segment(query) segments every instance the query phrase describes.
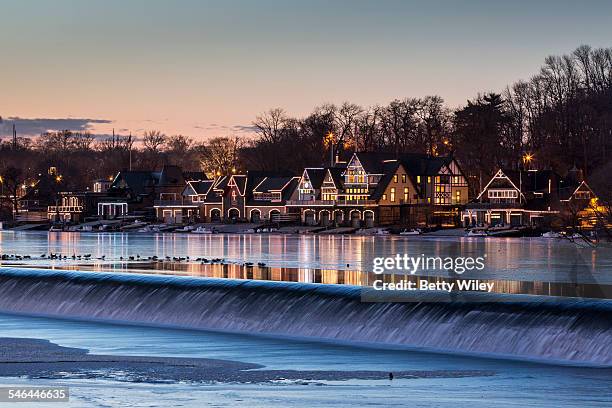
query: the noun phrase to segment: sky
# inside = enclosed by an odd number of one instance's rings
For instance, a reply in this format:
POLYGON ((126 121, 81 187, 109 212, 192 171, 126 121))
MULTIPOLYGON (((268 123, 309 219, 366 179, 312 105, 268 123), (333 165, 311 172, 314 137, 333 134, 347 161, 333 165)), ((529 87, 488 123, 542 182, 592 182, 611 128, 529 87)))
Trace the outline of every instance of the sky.
POLYGON ((184 134, 200 140, 211 137, 249 134, 254 117, 270 108, 283 107, 291 116, 304 117, 317 105, 348 101, 365 106, 387 103, 394 99, 440 94, 450 107, 458 107, 481 92, 503 90, 504 86, 536 74, 547 55, 567 54, 583 43, 599 48, 612 46, 612 1, 519 0, 507 1, 483 0, 463 1, 327 0, 290 1, 272 0, 167 0, 53 0, 0 0, 0 117, 0 138, 9 138, 13 121, 20 135, 35 135, 46 130, 69 128, 103 135, 112 133, 141 135, 146 130, 159 130, 167 134, 184 134))

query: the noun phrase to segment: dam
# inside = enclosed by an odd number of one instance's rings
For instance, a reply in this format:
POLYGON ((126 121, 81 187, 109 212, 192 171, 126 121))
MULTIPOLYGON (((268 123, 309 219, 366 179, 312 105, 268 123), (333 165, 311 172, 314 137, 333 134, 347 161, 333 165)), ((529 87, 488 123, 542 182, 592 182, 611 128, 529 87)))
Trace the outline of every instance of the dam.
POLYGON ((342 343, 384 348, 422 349, 450 353, 484 355, 502 358, 595 366, 612 366, 612 302, 607 300, 556 298, 524 295, 474 294, 448 302, 437 302, 417 294, 403 302, 363 302, 364 289, 356 286, 193 278, 188 277, 50 270, 12 267, 0 269, 0 312, 94 321, 225 332, 342 343))

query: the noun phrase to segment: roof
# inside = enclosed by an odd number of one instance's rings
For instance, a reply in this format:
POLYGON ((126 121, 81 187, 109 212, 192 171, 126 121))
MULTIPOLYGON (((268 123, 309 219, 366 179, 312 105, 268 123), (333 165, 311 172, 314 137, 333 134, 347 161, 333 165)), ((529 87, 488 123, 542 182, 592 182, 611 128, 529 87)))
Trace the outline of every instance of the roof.
POLYGON ((276 206, 284 204, 291 196, 298 184, 300 177, 295 176, 291 177, 265 177, 253 191, 258 193, 267 192, 281 192, 281 202, 273 202, 265 200, 256 200, 252 198, 248 200, 247 205, 264 205, 276 206))
POLYGON ((344 171, 344 168, 336 167, 330 167, 332 168, 327 168, 326 171, 330 174, 335 185, 338 190, 339 188, 339 190, 343 188, 343 183, 344 179, 343 179, 342 175, 344 171))
POLYGON ((396 155, 390 153, 378 152, 356 152, 355 155, 361 164, 365 171, 369 174, 382 174, 384 171, 384 162, 388 160, 396 159, 396 155))
POLYGON ((124 182, 126 188, 131 190, 134 194, 139 195, 147 194, 146 188, 156 185, 159 181, 160 173, 149 171, 120 171, 115 178, 110 188, 111 189, 124 189, 122 185, 124 182))
POLYGON ((510 170, 504 169, 503 172, 523 193, 530 192, 548 192, 549 184, 549 179, 554 187, 560 179, 560 176, 551 170, 528 171, 520 170, 510 170))
POLYGON ((434 157, 423 154, 404 154, 399 157, 399 160, 403 165, 407 172, 413 175, 430 176, 437 175, 443 166, 450 164, 453 159, 452 156, 438 156, 434 157))
POLYGON ((315 189, 320 189, 325 177, 325 169, 323 168, 305 168, 304 171, 305 171, 310 182, 314 190, 315 189))
POLYGON ((229 183, 230 177, 228 176, 222 176, 214 180, 214 187, 212 187, 216 190, 223 190, 227 187, 228 181, 229 183))
POLYGON ((245 195, 247 182, 247 176, 245 175, 232 175, 230 179, 234 182, 241 195, 245 195))
POLYGON ((159 186, 181 186, 185 185, 185 181, 182 170, 179 166, 171 165, 165 165, 162 169, 159 176, 159 186))
POLYGON ((294 177, 265 177, 253 190, 253 192, 263 192, 282 191, 293 178, 294 177))
POLYGON ((208 193, 211 189, 213 187, 214 181, 212 180, 201 180, 197 181, 189 181, 187 187, 192 189, 195 194, 200 195, 204 195, 208 193))
POLYGON ((391 181, 394 175, 401 164, 401 163, 397 161, 385 162, 383 169, 384 174, 380 180, 377 184, 375 189, 370 196, 370 199, 377 200, 381 198, 384 192, 391 181))
POLYGON ((419 175, 438 175, 442 167, 451 163, 453 159, 453 155, 445 156, 431 156, 426 154, 414 153, 410 153, 396 154, 380 152, 356 152, 355 154, 366 172, 370 174, 383 174, 386 170, 386 163, 396 161, 402 163, 407 172, 414 176, 419 175))

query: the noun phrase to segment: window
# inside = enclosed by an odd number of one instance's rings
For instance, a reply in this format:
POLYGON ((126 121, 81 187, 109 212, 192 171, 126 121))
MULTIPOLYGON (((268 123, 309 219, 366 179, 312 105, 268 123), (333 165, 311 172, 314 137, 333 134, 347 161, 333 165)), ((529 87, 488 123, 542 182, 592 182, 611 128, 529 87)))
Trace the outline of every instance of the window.
POLYGON ((575 196, 576 199, 590 199, 590 192, 588 191, 577 191, 574 196, 575 196))
POLYGON ((406 183, 406 174, 402 174, 401 180, 402 178, 402 183, 406 183))
POLYGON ((516 190, 489 190, 488 193, 488 198, 517 198, 518 196, 518 191, 516 190))
POLYGON ((387 197, 387 195, 385 194, 383 194, 382 199, 384 201, 386 201, 387 197))
POLYGON ((459 184, 459 176, 454 176, 454 182, 455 184, 459 184))
POLYGON ((406 204, 409 200, 409 191, 408 187, 404 187, 403 195, 403 199, 406 204))
POLYGON ((429 175, 427 178, 427 183, 431 183, 431 178, 429 175))
POLYGON ((391 202, 395 202, 395 191, 396 193, 395 187, 392 187, 390 191, 390 200, 391 202))
POLYGON ((417 176, 417 183, 419 183, 420 185, 421 181, 421 176, 417 176))
POLYGON ((456 192, 456 202, 459 203, 461 202, 461 192, 462 191, 458 190, 456 192))
POLYGON ((394 183, 397 183, 398 181, 398 176, 396 173, 393 178, 394 179, 394 183))

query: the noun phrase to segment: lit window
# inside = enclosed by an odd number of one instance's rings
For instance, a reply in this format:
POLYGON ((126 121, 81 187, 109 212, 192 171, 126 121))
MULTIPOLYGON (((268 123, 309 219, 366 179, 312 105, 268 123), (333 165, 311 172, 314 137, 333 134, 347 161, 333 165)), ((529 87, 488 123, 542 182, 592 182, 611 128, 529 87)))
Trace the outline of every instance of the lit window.
POLYGON ((397 183, 398 181, 398 176, 396 173, 394 176, 394 183, 397 183))
POLYGON ((392 189, 391 187, 390 194, 390 200, 391 202, 395 202, 395 193, 396 191, 394 187, 392 189))
POLYGON ((406 186, 404 189, 404 194, 403 192, 404 198, 404 202, 408 202, 409 190, 406 186))
POLYGON ((417 183, 421 183, 421 176, 417 176, 417 183))
POLYGON ((406 183, 406 174, 402 174, 402 183, 406 183))
POLYGON ((384 201, 386 201, 387 197, 387 195, 385 194, 383 194, 382 199, 384 201))
POLYGON ((429 175, 427 178, 427 183, 431 183, 431 178, 429 175))

